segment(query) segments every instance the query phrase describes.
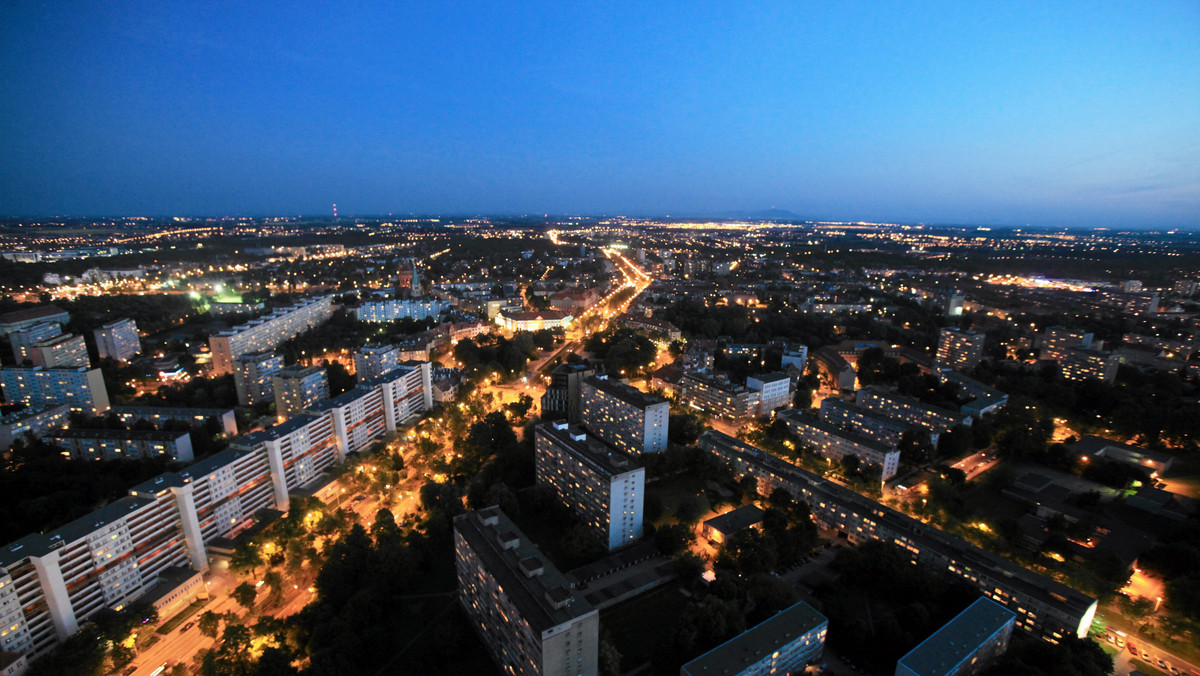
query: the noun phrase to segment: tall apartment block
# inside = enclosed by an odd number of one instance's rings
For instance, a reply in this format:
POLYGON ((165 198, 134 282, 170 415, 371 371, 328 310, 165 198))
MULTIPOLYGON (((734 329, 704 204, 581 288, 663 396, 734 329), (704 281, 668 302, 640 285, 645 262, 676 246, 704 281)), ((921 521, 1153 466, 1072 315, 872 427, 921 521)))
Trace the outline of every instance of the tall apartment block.
POLYGON ((679 385, 681 400, 691 406, 712 415, 731 421, 736 421, 754 417, 758 415, 760 404, 758 393, 744 386, 734 384, 725 378, 698 371, 688 371, 681 377, 679 385))
POLYGON ((243 406, 251 406, 261 403, 272 401, 274 397, 272 378, 283 369, 283 357, 272 352, 264 351, 242 354, 235 358, 233 373, 239 404, 243 406))
POLYGON ((790 344, 785 347, 781 361, 781 367, 786 369, 789 365, 794 366, 801 371, 805 371, 808 355, 808 346, 801 344, 790 344))
POLYGON ((16 365, 21 366, 27 362, 34 364, 32 351, 34 346, 55 337, 62 335, 61 325, 54 322, 41 322, 20 330, 10 333, 9 337, 16 365))
POLYGON ((128 361, 141 352, 140 340, 136 323, 131 319, 126 318, 104 325, 93 332, 99 358, 109 358, 119 361, 128 361))
POLYGON ((599 614, 580 594, 569 586, 565 578, 497 506, 458 515, 454 520, 455 557, 460 601, 502 673, 522 676, 561 675, 595 676, 598 672, 599 614))
POLYGON ((1097 600, 1058 582, 977 547, 957 537, 915 519, 734 438, 714 430, 707 430, 700 438, 698 447, 713 453, 739 477, 751 477, 757 480, 759 494, 768 495, 777 488, 784 488, 796 499, 809 503, 815 521, 824 528, 837 531, 854 544, 870 540, 888 542, 903 548, 914 562, 934 570, 945 570, 979 590, 982 594, 1016 614, 1016 626, 1052 643, 1067 637, 1086 637, 1098 607, 1097 600))
MULTIPOLYGON (((352 445, 339 431, 359 424, 349 417, 339 426, 337 410, 331 409, 301 415, 283 424, 237 439, 229 448, 177 472, 163 474, 132 488, 127 496, 57 530, 27 536, 0 548, 0 649, 35 659, 75 632, 79 626, 101 608, 117 608, 143 595, 167 571, 187 566, 199 572, 208 568, 208 545, 217 538, 230 537, 253 523, 255 513, 264 508, 287 509, 289 494, 312 483, 352 445)), ((417 365, 395 370, 395 378, 371 388, 378 394, 349 401, 344 415, 384 421, 382 427, 369 423, 379 434, 395 430, 398 412, 407 414, 430 398, 418 390, 427 383, 417 365)))
POLYGON ((329 398, 328 376, 323 366, 292 366, 283 369, 272 376, 272 382, 277 419, 282 422, 322 400, 329 398))
POLYGON ((0 370, 0 386, 3 390, 5 400, 11 403, 22 403, 28 406, 38 406, 52 404, 68 404, 73 411, 99 415, 109 409, 109 400, 102 372, 96 368, 90 369, 82 367, 45 369, 34 365, 34 367, 7 367, 0 370))
POLYGON ((959 425, 970 426, 973 420, 969 413, 964 413, 926 404, 914 398, 892 392, 873 386, 862 388, 856 392, 856 403, 859 407, 899 419, 905 422, 925 429, 932 433, 940 433, 945 432, 959 425))
POLYGON ((966 372, 975 368, 982 359, 985 339, 985 334, 971 331, 963 331, 956 328, 947 327, 942 329, 939 335, 939 341, 936 356, 936 361, 961 372, 966 372))
POLYGON ((332 315, 332 304, 329 295, 306 300, 289 307, 276 310, 264 316, 214 335, 209 339, 212 356, 212 370, 215 375, 227 374, 233 370, 234 359, 243 354, 271 350, 293 337, 326 322, 332 315))
POLYGON ((987 598, 980 598, 898 661, 894 676, 972 676, 985 670, 993 660, 1007 649, 1017 615, 987 598))
POLYGON ((863 464, 880 469, 882 481, 886 481, 895 475, 899 465, 900 453, 892 446, 883 444, 863 435, 844 430, 830 423, 815 419, 795 410, 781 411, 776 419, 784 421, 790 431, 815 452, 831 462, 838 462, 844 457, 852 455, 858 457, 863 464))
POLYGON ((189 432, 149 430, 66 429, 46 434, 46 440, 62 448, 64 453, 75 459, 104 460, 166 458, 182 462, 191 462, 194 458, 189 432))
POLYGON ((585 430, 562 421, 536 426, 535 431, 535 466, 537 483, 551 488, 563 503, 581 518, 586 525, 611 549, 632 543, 642 535, 645 471, 612 446, 594 437, 590 437, 585 430))
POLYGON ((91 363, 83 336, 73 335, 60 335, 35 344, 29 351, 34 365, 46 368, 57 368, 90 367, 91 363))
POLYGON ((541 399, 541 417, 546 420, 555 420, 564 419, 573 424, 579 424, 582 420, 582 383, 586 377, 594 375, 593 369, 587 366, 572 364, 560 364, 553 369, 550 375, 551 381, 541 399))
POLYGON ((697 658, 683 665, 680 672, 681 676, 705 676, 718 674, 732 676, 772 676, 776 674, 802 674, 806 666, 819 660, 823 653, 828 626, 828 619, 806 603, 801 601, 729 640, 697 658))
POLYGON ((1069 329, 1061 326, 1048 327, 1042 335, 1040 357, 1044 360, 1051 360, 1061 362, 1067 357, 1068 348, 1076 348, 1091 349, 1094 338, 1093 334, 1069 329))
POLYGON ((582 381, 582 423, 597 436, 617 449, 632 456, 648 453, 660 452, 666 449, 669 423, 669 404, 664 398, 644 393, 629 385, 610 379, 606 376, 589 376, 582 381))
POLYGON ((781 373, 770 373, 747 377, 746 388, 758 394, 759 403, 758 416, 767 415, 776 409, 788 406, 790 402, 791 386, 789 377, 781 373))
POLYGON ((369 344, 362 347, 354 356, 357 384, 370 384, 384 374, 394 369, 404 361, 401 355, 401 350, 398 346, 390 345, 377 345, 369 344))

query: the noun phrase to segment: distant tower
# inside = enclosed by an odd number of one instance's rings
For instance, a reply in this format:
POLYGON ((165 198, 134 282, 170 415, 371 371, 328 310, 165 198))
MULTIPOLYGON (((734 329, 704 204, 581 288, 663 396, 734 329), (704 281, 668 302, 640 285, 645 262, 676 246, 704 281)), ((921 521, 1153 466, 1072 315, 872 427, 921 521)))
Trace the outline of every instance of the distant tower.
POLYGON ((335 221, 338 220, 338 215, 337 206, 335 202, 332 206, 333 212, 333 218, 335 221))

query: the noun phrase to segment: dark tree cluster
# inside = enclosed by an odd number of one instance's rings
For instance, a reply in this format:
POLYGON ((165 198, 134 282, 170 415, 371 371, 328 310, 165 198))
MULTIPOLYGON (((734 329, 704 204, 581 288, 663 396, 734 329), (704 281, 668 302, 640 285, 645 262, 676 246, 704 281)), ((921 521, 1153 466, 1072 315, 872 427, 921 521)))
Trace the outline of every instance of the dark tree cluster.
POLYGON ((469 374, 497 374, 507 378, 523 372, 529 361, 536 355, 534 336, 528 332, 519 332, 511 339, 497 335, 463 339, 454 347, 454 356, 469 374))
POLYGON ((978 592, 960 581, 911 564, 909 557, 894 545, 873 541, 838 553, 834 565, 839 575, 836 583, 824 585, 815 591, 822 613, 829 618, 828 644, 838 653, 859 657, 869 670, 880 673, 890 672, 898 659, 960 612, 978 597, 978 592))
POLYGON ((657 354, 657 349, 651 340, 645 336, 628 329, 621 328, 602 333, 593 333, 585 343, 585 348, 595 359, 603 361, 608 372, 615 374, 632 375, 641 371, 654 364, 657 354))
POLYGON ((175 466, 168 459, 76 460, 65 458, 58 447, 36 440, 18 440, 7 453, 0 455, 0 495, 5 496, 8 507, 6 518, 0 521, 0 541, 10 542, 33 532, 43 532, 85 515, 102 503, 124 497, 131 486, 170 470, 175 466))
POLYGON ((1139 559, 1139 566, 1157 573, 1166 579, 1166 604, 1173 610, 1195 621, 1200 621, 1200 516, 1194 513, 1171 537, 1166 538, 1139 559))

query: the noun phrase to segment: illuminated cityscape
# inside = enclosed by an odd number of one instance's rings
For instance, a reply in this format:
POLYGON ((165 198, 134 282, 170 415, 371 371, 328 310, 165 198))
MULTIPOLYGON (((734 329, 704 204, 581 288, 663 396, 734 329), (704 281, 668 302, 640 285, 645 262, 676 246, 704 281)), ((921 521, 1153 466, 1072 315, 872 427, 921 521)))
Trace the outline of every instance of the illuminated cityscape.
POLYGON ((0 7, 0 141, 0 676, 342 676, 400 674, 528 676, 1200 676, 1200 88, 1200 7, 1172 0, 1147 5, 887 3, 646 4, 414 3, 117 3, 7 3, 0 7))

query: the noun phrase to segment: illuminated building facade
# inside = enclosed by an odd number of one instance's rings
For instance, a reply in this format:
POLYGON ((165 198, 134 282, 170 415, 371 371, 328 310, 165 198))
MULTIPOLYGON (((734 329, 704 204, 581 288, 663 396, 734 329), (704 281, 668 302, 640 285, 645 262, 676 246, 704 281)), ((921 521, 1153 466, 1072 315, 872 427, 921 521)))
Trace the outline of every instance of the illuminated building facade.
POLYGON ((582 423, 598 437, 622 452, 631 456, 664 451, 667 446, 669 419, 669 403, 663 398, 641 392, 636 388, 601 375, 585 377, 582 383, 582 423))
POLYGON ((264 316, 212 336, 209 340, 212 357, 212 370, 214 375, 223 375, 232 372, 235 358, 243 354, 272 350, 287 340, 315 327, 330 319, 333 311, 330 296, 323 296, 306 300, 289 307, 276 310, 264 316))
POLYGON ((502 673, 517 676, 536 676, 556 674, 595 676, 598 672, 599 614, 579 593, 569 586, 565 578, 497 506, 462 514, 454 519, 455 558, 460 602, 502 673))
POLYGON ((3 389, 5 400, 11 403, 22 403, 28 406, 38 406, 52 404, 67 404, 72 411, 100 415, 109 409, 109 400, 102 372, 97 368, 47 368, 35 367, 7 367, 0 370, 0 385, 3 389))
POLYGON ((585 430, 561 421, 537 426, 535 430, 535 464, 537 485, 548 486, 571 511, 575 512, 610 550, 633 542, 642 535, 645 471, 612 446, 588 434, 585 430))
POLYGON ((102 326, 94 331, 94 336, 98 354, 100 358, 109 358, 119 361, 128 361, 141 352, 140 340, 136 323, 131 319, 126 318, 102 326))

